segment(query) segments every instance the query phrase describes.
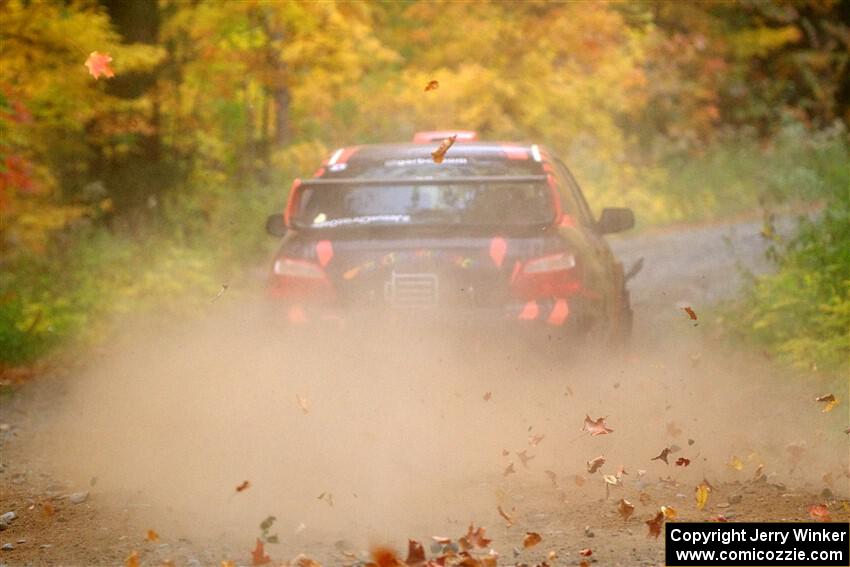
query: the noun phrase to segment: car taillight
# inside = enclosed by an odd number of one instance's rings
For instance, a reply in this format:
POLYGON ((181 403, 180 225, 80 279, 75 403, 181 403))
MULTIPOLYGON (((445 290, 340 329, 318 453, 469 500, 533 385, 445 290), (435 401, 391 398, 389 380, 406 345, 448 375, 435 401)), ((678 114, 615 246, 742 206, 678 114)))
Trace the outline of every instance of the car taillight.
POLYGON ((279 276, 298 278, 319 279, 325 279, 325 274, 321 267, 310 262, 295 260, 288 258, 278 258, 274 264, 274 273, 279 276))
POLYGON ((544 257, 528 261, 521 271, 526 274, 535 274, 573 269, 576 265, 575 257, 571 254, 564 253, 544 257))

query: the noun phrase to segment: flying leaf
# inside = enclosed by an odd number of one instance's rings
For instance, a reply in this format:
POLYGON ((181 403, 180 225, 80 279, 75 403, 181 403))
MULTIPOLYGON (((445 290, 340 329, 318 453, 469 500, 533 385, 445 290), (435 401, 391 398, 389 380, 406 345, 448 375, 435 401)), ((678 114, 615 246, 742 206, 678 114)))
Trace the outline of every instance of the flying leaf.
POLYGON ((556 473, 550 470, 546 470, 545 473, 549 478, 554 488, 556 489, 559 487, 556 473))
POLYGON ((666 463, 664 464, 669 464, 668 459, 668 455, 670 454, 671 450, 670 448, 665 447, 661 452, 660 454, 655 457, 654 457, 650 460, 661 460, 666 463))
POLYGON ((666 506, 661 506, 661 511, 664 515, 665 519, 670 520, 676 519, 678 516, 678 512, 674 508, 666 506))
POLYGON ((146 536, 146 540, 151 542, 155 542, 159 540, 159 537, 156 531, 149 529, 147 532, 146 536))
POLYGON ((505 469, 503 473, 503 476, 507 476, 516 472, 514 467, 514 463, 512 461, 505 469))
POLYGON ((612 475, 602 475, 604 482, 609 485, 616 486, 620 484, 619 480, 616 476, 612 475))
MULTIPOLYGON (((582 486, 586 483, 586 479, 583 477, 579 475, 573 475, 573 479, 575 484, 578 486, 582 486)), ((604 460, 603 458, 603 462, 604 464, 604 460)))
POLYGON ((585 557, 590 557, 593 553, 591 549, 590 548, 586 548, 579 551, 579 555, 585 557))
POLYGON ((731 468, 736 469, 734 470, 741 471, 744 467, 743 461, 736 456, 733 455, 730 460, 730 461, 727 465, 731 468))
POLYGON ((675 465, 680 466, 686 467, 690 464, 691 460, 683 457, 681 457, 677 459, 675 465))
POLYGON ((220 565, 220 567, 236 567, 236 563, 233 561, 227 560, 223 560, 220 565))
POLYGON ((527 462, 535 458, 536 457, 527 455, 527 450, 522 450, 524 451, 518 452, 516 453, 519 458, 521 461, 522 465, 526 468, 528 468, 527 462))
POLYGON ((440 145, 436 150, 431 153, 433 161, 438 164, 443 162, 446 153, 456 140, 458 136, 455 134, 443 140, 440 145))
POLYGON ((695 492, 695 498, 698 510, 702 510, 704 508, 708 500, 711 489, 709 484, 705 480, 696 487, 695 492))
POLYGON ((452 538, 441 536, 431 536, 432 540, 441 545, 447 545, 451 543, 452 542, 452 538))
POLYGON ((513 520, 510 515, 507 514, 499 504, 497 508, 499 514, 507 523, 507 527, 511 527, 513 524, 513 520))
POLYGON ((423 563, 426 561, 424 546, 419 542, 411 539, 408 540, 408 554, 404 565, 411 565, 423 563))
POLYGON ((818 504, 810 507, 809 510, 809 514, 812 519, 824 522, 828 522, 831 521, 829 510, 826 505, 818 504))
POLYGON ((644 492, 640 492, 639 497, 640 502, 645 505, 650 503, 651 501, 652 503, 652 498, 648 493, 644 492))
POLYGON ((399 567, 403 565, 399 559, 396 556, 394 551, 385 547, 373 547, 370 552, 375 565, 378 567, 399 567))
POLYGON ((821 402, 825 404, 822 410, 822 413, 826 413, 830 411, 838 404, 839 400, 832 394, 828 394, 816 398, 816 402, 821 402))
POLYGON ((139 567, 140 565, 139 556, 138 552, 134 550, 125 560, 125 567, 139 567))
POLYGON ((619 501, 617 509, 624 521, 628 521, 628 520, 632 515, 634 513, 635 507, 633 504, 624 498, 619 501))
POLYGON ((759 464, 757 468, 754 473, 754 479, 756 480, 760 479, 763 475, 763 472, 764 464, 759 464))
POLYGON ((271 562, 270 556, 266 554, 265 555, 263 542, 257 537, 255 549, 251 552, 252 560, 252 565, 255 566, 263 565, 271 562))
POLYGON ((439 82, 436 80, 432 80, 430 81, 429 81, 424 90, 426 92, 439 88, 439 82))
POLYGON ((93 51, 86 60, 85 65, 88 69, 90 74, 97 80, 101 75, 108 78, 114 77, 114 73, 110 65, 112 57, 107 54, 100 53, 96 51, 93 51))
POLYGON ((492 396, 492 392, 488 391, 483 395, 483 399, 484 401, 488 401, 490 400, 492 396))
POLYGON ((659 511, 654 517, 650 519, 645 522, 648 527, 648 537, 651 536, 655 537, 657 539, 661 533, 661 531, 664 521, 665 517, 663 512, 659 511))
POLYGON ((248 489, 251 485, 249 481, 248 480, 244 480, 243 482, 236 487, 236 492, 242 492, 248 489))
POLYGON ((604 456, 600 456, 586 462, 588 473, 595 473, 599 468, 603 466, 606 461, 604 456))
POLYGON ((528 442, 530 446, 535 447, 545 438, 545 435, 541 434, 540 434, 529 437, 528 442))
POLYGON ((587 414, 581 431, 587 431, 592 436, 607 434, 613 432, 613 430, 607 427, 604 422, 605 418, 601 417, 594 421, 587 414))
POLYGON ((693 309, 689 306, 687 306, 682 308, 687 314, 691 320, 697 320, 697 315, 693 309))
POLYGON ((527 549, 536 545, 542 541, 542 537, 538 533, 534 532, 526 532, 526 533, 523 539, 523 547, 527 549))
POLYGON ((299 394, 296 393, 296 399, 299 406, 302 410, 304 414, 308 414, 310 411, 310 409, 307 401, 306 398, 302 398, 299 394))

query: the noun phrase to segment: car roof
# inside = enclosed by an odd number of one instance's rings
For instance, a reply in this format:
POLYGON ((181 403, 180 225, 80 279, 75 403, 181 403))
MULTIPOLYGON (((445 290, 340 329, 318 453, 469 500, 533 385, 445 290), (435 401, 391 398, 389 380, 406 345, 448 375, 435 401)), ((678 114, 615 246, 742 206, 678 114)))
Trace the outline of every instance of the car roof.
MULTIPOLYGON (((360 145, 343 149, 342 155, 349 154, 344 161, 348 163, 379 161, 390 159, 401 159, 430 158, 432 153, 440 145, 436 142, 416 143, 385 143, 360 145)), ((447 155, 458 157, 501 158, 508 159, 512 153, 516 160, 518 151, 523 154, 519 159, 532 159, 532 145, 512 142, 499 142, 485 141, 463 142, 458 141, 448 150, 447 155)))

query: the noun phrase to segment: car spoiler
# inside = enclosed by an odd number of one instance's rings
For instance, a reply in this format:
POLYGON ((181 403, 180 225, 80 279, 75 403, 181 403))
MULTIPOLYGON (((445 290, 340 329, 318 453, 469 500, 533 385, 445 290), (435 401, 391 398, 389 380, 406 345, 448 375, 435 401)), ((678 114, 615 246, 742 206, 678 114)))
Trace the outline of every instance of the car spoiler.
POLYGON ((311 187, 353 185, 443 185, 466 184, 499 184, 544 182, 548 179, 546 175, 528 175, 524 176, 480 176, 432 178, 424 177, 400 178, 367 178, 301 179, 300 187, 311 187))

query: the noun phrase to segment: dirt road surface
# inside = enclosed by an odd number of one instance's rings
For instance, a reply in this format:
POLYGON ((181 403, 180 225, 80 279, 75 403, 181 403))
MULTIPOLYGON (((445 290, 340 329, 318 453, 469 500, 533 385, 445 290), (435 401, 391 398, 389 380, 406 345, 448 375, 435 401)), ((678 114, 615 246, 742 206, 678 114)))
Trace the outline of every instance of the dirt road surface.
POLYGON ((739 265, 758 273, 768 268, 757 223, 739 223, 660 231, 614 240, 614 250, 627 266, 642 256, 646 267, 630 284, 636 319, 634 342, 626 354, 590 353, 557 363, 531 348, 502 337, 477 340, 461 334, 373 331, 285 340, 263 328, 263 309, 225 294, 200 321, 173 323, 140 321, 129 324, 103 348, 86 354, 84 363, 32 381, 0 401, 0 513, 16 512, 0 533, 0 565, 121 565, 133 550, 143 565, 220 565, 223 559, 248 566, 262 520, 275 516, 267 535, 277 535, 280 543, 265 545, 276 566, 303 552, 327 565, 352 564, 377 543, 405 551, 408 536, 432 547, 432 536, 461 537, 470 522, 485 526, 502 565, 578 565, 586 548, 597 565, 663 565, 663 539, 649 537, 646 522, 663 506, 675 509, 679 520, 808 520, 811 505, 826 504, 833 520, 848 520, 847 391, 835 392, 842 402, 828 414, 813 399, 837 386, 815 372, 793 376, 760 353, 723 342, 712 329, 718 302, 734 296, 743 281, 739 265), (603 417, 613 433, 595 436, 581 431, 585 416, 603 417), (697 508, 694 489, 705 479, 712 488, 705 509, 697 508), (538 532, 543 541, 527 550, 521 545, 526 532, 538 532), (634 505, 634 514, 625 521, 617 509, 622 498, 634 505), (587 462, 603 455, 606 463, 590 474, 587 462), (652 458, 669 448, 668 463, 652 458), (686 305, 698 314, 693 322, 682 309, 686 305), (156 530, 159 540, 146 540, 147 530, 156 530))

